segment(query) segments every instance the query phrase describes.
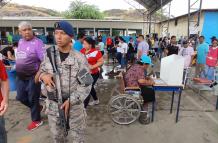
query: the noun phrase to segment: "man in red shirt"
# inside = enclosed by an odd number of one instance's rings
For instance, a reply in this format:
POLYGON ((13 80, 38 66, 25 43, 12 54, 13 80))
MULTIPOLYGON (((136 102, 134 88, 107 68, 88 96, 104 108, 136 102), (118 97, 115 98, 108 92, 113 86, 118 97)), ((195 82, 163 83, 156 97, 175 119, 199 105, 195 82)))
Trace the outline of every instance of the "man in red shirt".
POLYGON ((4 115, 8 107, 8 103, 9 89, 9 83, 7 75, 6 70, 1 60, 0 62, 0 143, 7 143, 7 137, 5 127, 5 123, 3 115, 4 115))
POLYGON ((111 54, 113 45, 113 41, 111 37, 108 37, 106 40, 107 49, 108 55, 108 62, 109 60, 109 55, 111 54))

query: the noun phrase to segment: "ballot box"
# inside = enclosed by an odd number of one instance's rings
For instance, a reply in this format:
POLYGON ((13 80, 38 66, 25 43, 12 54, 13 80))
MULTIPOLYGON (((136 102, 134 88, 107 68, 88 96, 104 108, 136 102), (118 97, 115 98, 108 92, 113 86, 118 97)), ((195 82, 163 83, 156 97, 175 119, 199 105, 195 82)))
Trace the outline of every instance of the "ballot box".
POLYGON ((182 85, 183 79, 184 64, 185 60, 182 56, 175 55, 171 55, 164 58, 162 58, 161 62, 160 75, 160 79, 164 81, 167 85, 182 85))

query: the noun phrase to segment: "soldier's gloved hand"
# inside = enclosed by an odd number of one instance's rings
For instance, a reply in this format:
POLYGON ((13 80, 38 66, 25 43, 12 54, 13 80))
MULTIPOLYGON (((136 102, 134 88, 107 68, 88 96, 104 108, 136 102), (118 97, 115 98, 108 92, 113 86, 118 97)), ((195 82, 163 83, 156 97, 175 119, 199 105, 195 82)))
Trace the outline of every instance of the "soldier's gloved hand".
POLYGON ((50 74, 46 74, 42 76, 41 79, 43 81, 46 86, 55 87, 55 84, 53 80, 53 76, 50 74))
POLYGON ((65 117, 67 118, 69 114, 70 103, 69 99, 67 100, 62 104, 61 109, 63 109, 65 112, 65 117))

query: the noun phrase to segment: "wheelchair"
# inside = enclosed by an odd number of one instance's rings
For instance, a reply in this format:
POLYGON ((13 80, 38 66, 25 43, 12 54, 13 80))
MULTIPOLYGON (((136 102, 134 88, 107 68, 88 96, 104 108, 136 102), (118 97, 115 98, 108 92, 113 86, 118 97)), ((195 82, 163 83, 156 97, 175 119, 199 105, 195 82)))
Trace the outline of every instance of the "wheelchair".
POLYGON ((113 96, 109 102, 108 107, 108 111, 112 120, 116 123, 120 125, 128 125, 134 122, 139 119, 142 112, 147 112, 147 119, 145 120, 150 120, 147 122, 153 122, 154 116, 154 108, 155 102, 152 102, 152 109, 149 108, 148 111, 144 111, 142 110, 143 100, 141 96, 141 91, 140 87, 126 87, 126 85, 123 76, 124 78, 124 73, 122 73, 122 75, 119 80, 120 80, 120 89, 121 93, 117 95, 113 96))

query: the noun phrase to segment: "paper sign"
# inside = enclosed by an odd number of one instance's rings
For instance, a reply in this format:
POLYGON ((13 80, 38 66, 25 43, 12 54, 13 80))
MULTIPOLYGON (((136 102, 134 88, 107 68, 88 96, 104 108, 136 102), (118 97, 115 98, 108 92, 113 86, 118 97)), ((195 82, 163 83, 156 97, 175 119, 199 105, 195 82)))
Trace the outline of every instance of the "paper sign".
POLYGON ((182 56, 174 55, 170 55, 172 56, 168 56, 164 58, 162 58, 161 63, 160 78, 169 85, 182 85, 183 78, 184 64, 185 60, 182 56))

